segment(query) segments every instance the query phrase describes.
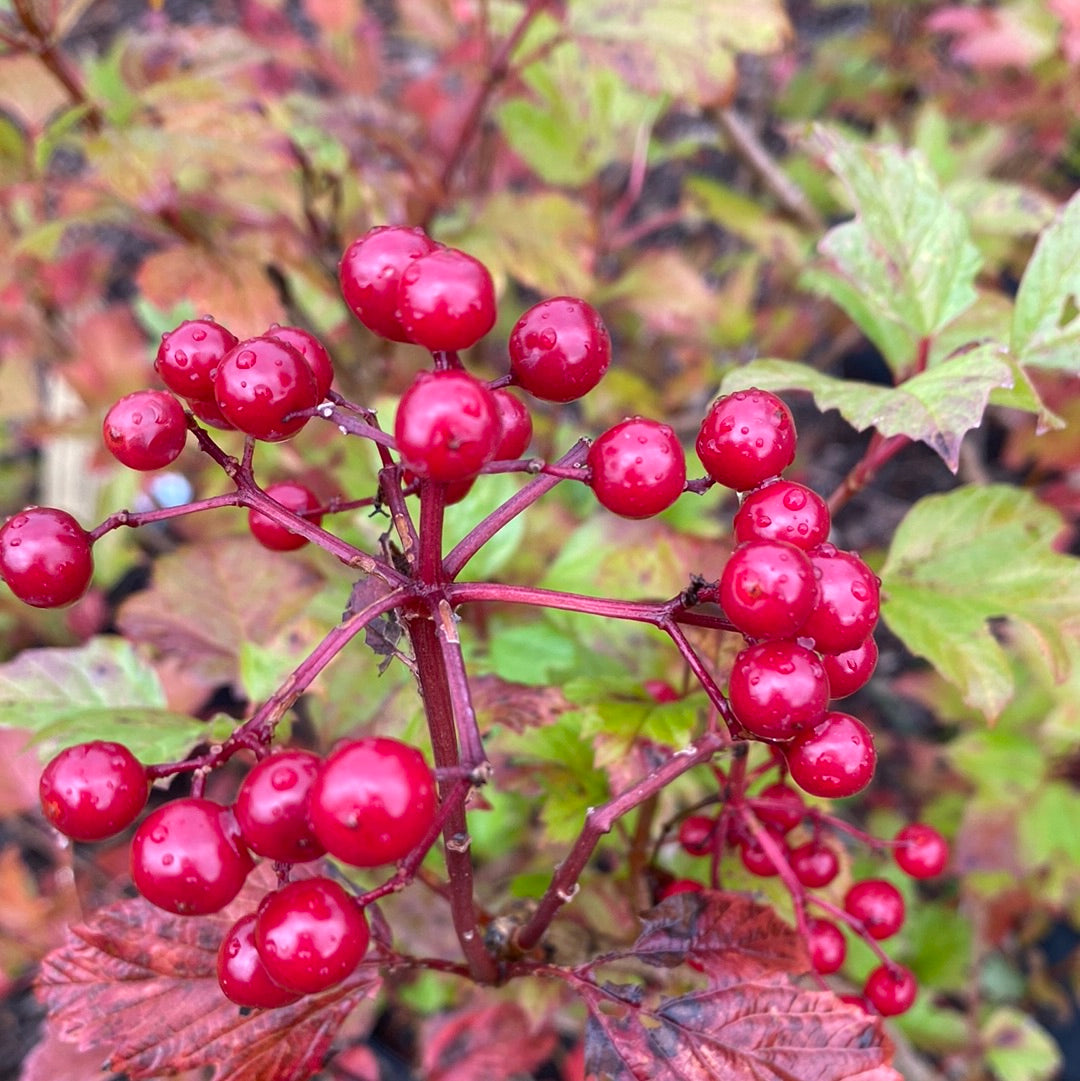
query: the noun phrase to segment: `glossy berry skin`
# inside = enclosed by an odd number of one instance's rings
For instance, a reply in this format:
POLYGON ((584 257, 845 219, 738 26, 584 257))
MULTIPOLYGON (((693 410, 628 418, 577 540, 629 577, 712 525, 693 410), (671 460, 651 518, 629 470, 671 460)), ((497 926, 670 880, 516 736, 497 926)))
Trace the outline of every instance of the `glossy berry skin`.
POLYGON ((809 556, 818 585, 818 599, 807 619, 799 631, 799 637, 813 640, 815 649, 820 653, 836 654, 857 648, 870 636, 877 622, 879 611, 879 584, 875 575, 857 555, 826 544, 810 552, 809 556))
POLYGON ((398 317, 409 340, 433 352, 463 350, 472 346, 491 330, 496 320, 496 301, 493 281, 485 265, 458 249, 440 248, 409 262, 402 271, 398 289, 398 317))
POLYGON ((937 876, 945 870, 949 859, 949 849, 947 841, 938 831, 923 823, 912 823, 902 828, 895 837, 896 846, 893 850, 894 859, 899 867, 910 876, 917 879, 924 879, 937 876))
POLYGON ((683 491, 686 478, 685 459, 676 434, 668 425, 636 416, 618 423, 598 437, 589 449, 587 463, 591 472, 589 483, 601 505, 615 514, 632 519, 646 518, 658 514, 674 503, 683 491))
POLYGON ((805 887, 817 889, 826 886, 834 880, 839 872, 839 861, 835 852, 829 847, 819 841, 810 841, 793 848, 790 854, 789 861, 798 881, 805 887))
POLYGON ((396 342, 411 341, 401 322, 398 312, 398 292, 402 272, 414 260, 435 251, 438 246, 421 229, 397 226, 377 226, 350 244, 343 256, 339 266, 339 279, 344 299, 361 323, 378 336, 396 342))
POLYGON ((796 430, 790 411, 780 399, 765 391, 752 388, 722 397, 713 404, 700 428, 696 443, 697 454, 707 473, 718 483, 737 491, 746 491, 781 473, 795 460, 796 430))
POLYGON ((265 897, 256 914, 255 931, 256 947, 271 980, 287 990, 302 994, 318 993, 341 982, 353 972, 367 951, 370 935, 366 917, 354 898, 338 883, 327 878, 315 877, 292 882, 265 897))
MULTIPOLYGON (((746 838, 739 846, 740 859, 747 871, 758 877, 775 877, 779 872, 772 858, 758 842, 752 838, 746 838)), ((782 840, 776 839, 779 848, 784 852, 786 847, 782 840)))
POLYGON ((827 975, 837 972, 843 965, 846 955, 846 941, 842 931, 833 923, 827 919, 813 918, 807 921, 807 933, 806 944, 812 968, 820 975, 827 975))
POLYGON ((827 707, 829 687, 824 666, 816 654, 789 640, 757 643, 741 651, 734 660, 729 679, 729 698, 732 709, 745 730, 758 739, 780 741, 792 739, 801 730, 812 727, 822 719, 827 707))
POLYGON ((419 477, 448 483, 470 479, 494 456, 501 434, 498 406, 491 391, 479 380, 460 369, 420 372, 400 400, 395 422, 395 439, 404 465, 419 477))
POLYGON ((255 853, 273 860, 292 863, 309 861, 323 855, 325 850, 312 833, 308 821, 308 796, 322 763, 320 756, 300 749, 287 749, 263 759, 254 765, 244 779, 236 795, 233 811, 245 846, 255 853))
POLYGON ((781 639, 791 637, 805 622, 817 600, 817 585, 807 553, 784 541, 750 541, 737 546, 728 559, 719 582, 719 601, 728 619, 747 637, 759 639, 781 639))
POLYGON ((163 334, 154 363, 155 370, 168 388, 189 401, 214 401, 214 373, 222 359, 238 342, 236 336, 209 317, 183 322, 173 330, 163 334))
MULTIPOLYGON (((254 510, 249 510, 248 523, 251 533, 259 543, 270 550, 283 551, 297 550, 308 543, 307 539, 279 524, 266 515, 254 510)), ((308 488, 295 482, 282 482, 268 486, 265 490, 268 495, 287 509, 306 518, 311 523, 318 525, 322 522, 322 514, 313 514, 321 505, 316 495, 308 488)))
POLYGON ((39 783, 39 793, 43 812, 50 823, 63 834, 77 841, 90 842, 102 840, 121 832, 135 820, 146 804, 149 786, 144 767, 124 745, 108 741, 93 741, 66 748, 51 759, 43 771, 39 783))
POLYGON ((716 822, 713 818, 702 815, 690 815, 681 821, 678 832, 678 839, 681 846, 686 853, 692 856, 699 857, 710 854, 714 849, 716 842, 716 822))
POLYGON ((204 798, 187 797, 164 804, 149 815, 137 829, 131 844, 131 868, 135 886, 146 899, 160 908, 178 915, 202 915, 219 911, 235 898, 253 865, 252 858, 241 842, 237 825, 229 809, 204 798))
POLYGON ((290 417, 292 413, 313 408, 320 400, 311 367, 300 352, 287 343, 276 338, 260 337, 239 342, 222 360, 217 369, 214 382, 216 402, 225 419, 243 433, 267 442, 280 442, 292 437, 307 424, 310 416, 290 417))
POLYGON ((108 411, 103 421, 102 432, 105 446, 120 463, 134 470, 145 471, 160 469, 172 463, 184 449, 187 433, 186 418, 183 406, 170 394, 152 389, 132 393, 118 400, 108 411))
POLYGON ((235 426, 225 418, 215 400, 198 401, 189 401, 189 407, 192 414, 202 423, 218 429, 228 431, 235 430, 235 426))
POLYGON ((515 383, 540 400, 564 403, 578 399, 590 391, 600 382, 611 362, 611 343, 607 330, 598 312, 584 301, 573 297, 561 296, 540 302, 525 312, 512 329, 508 343, 511 370, 515 383))
POLYGON ((315 335, 300 327, 273 324, 266 332, 266 336, 278 339, 294 347, 304 358, 308 364, 315 379, 318 398, 320 402, 325 399, 330 389, 334 376, 332 361, 328 351, 315 335))
POLYGON ((495 460, 515 460, 522 457, 530 444, 533 432, 532 419, 527 407, 517 396, 504 388, 498 388, 493 393, 497 408, 500 422, 500 435, 494 454, 495 460))
POLYGON ((826 542, 831 526, 831 517, 826 502, 815 492, 806 486, 786 480, 778 480, 746 495, 733 519, 734 534, 737 541, 760 540, 783 540, 806 551, 826 542))
POLYGON ((750 800, 751 806, 757 818, 765 825, 779 834, 786 834, 800 825, 805 815, 805 807, 802 797, 791 787, 779 782, 767 786, 755 797, 750 800))
POLYGON ((0 529, 0 575, 17 598, 29 605, 40 608, 59 608, 75 603, 89 587, 94 572, 90 537, 69 513, 55 508, 29 507, 12 516, 0 529))
POLYGON ((310 792, 309 819, 313 832, 329 853, 355 867, 373 867, 396 862, 409 854, 422 840, 434 821, 437 801, 434 775, 419 751, 409 745, 384 737, 372 737, 343 743, 329 755, 310 792))
POLYGON ((851 695, 868 683, 876 667, 878 659, 878 648, 874 638, 871 634, 856 648, 835 654, 823 654, 822 660, 829 683, 829 698, 838 699, 851 695))
POLYGON ((870 973, 864 986, 864 998, 881 1016, 896 1016, 905 1012, 913 1006, 918 990, 917 981, 912 973, 902 965, 880 965, 870 973))
POLYGON ((223 937, 217 957, 217 974, 219 986, 227 998, 238 1006, 250 1008, 277 1008, 296 1002, 302 997, 301 993, 286 990, 271 979, 257 950, 254 938, 256 913, 249 913, 238 920, 223 937))
POLYGON ((892 936, 902 927, 905 916, 905 907, 903 897, 894 885, 884 879, 870 879, 854 883, 845 895, 844 908, 854 918, 862 923, 867 933, 874 939, 881 940, 892 936))
POLYGON ((870 732, 857 718, 838 712, 828 712, 817 726, 800 734, 783 749, 792 781, 809 794, 825 798, 843 798, 851 796, 865 788, 872 778, 876 763, 876 754, 870 732))

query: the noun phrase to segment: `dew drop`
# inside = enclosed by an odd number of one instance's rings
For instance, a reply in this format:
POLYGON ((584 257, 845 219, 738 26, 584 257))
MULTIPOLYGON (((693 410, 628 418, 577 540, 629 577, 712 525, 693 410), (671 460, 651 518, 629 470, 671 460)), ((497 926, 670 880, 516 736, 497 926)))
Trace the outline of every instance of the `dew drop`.
POLYGON ((197 342, 205 341, 207 335, 205 330, 201 328, 197 328, 192 333, 192 339, 197 342))
POLYGON ((250 349, 245 349, 238 354, 235 362, 237 367, 244 370, 250 369, 255 366, 257 359, 255 352, 250 349))
POLYGON ((807 503, 806 493, 798 489, 789 489, 784 495, 782 500, 785 507, 793 511, 801 510, 807 503))
POLYGON ((170 853, 166 853, 162 858, 162 866, 167 867, 171 866, 174 862, 174 856, 170 853))
POLYGON ((298 773, 292 768, 287 766, 279 768, 271 774, 271 786, 278 791, 286 791, 294 787, 298 781, 298 773))

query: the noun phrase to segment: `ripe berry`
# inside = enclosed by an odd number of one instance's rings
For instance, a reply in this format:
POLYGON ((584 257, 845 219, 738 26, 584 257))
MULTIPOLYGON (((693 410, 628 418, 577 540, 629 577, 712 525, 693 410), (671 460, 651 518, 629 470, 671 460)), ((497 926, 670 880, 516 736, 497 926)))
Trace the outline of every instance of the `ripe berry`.
POLYGON ((818 585, 818 599, 799 632, 799 637, 812 639, 816 650, 823 653, 836 654, 855 649, 872 633, 879 615, 879 583, 875 575, 856 554, 836 549, 832 544, 825 544, 810 552, 809 556, 818 585))
POLYGON ((716 842, 716 822, 713 818, 702 815, 690 815, 679 824, 678 839, 681 846, 687 854, 697 857, 708 855, 714 850, 716 842))
POLYGON ((920 879, 930 878, 941 874, 948 864, 949 854, 948 844, 945 839, 938 831, 927 825, 920 823, 912 823, 902 828, 896 835, 896 846, 893 850, 894 859, 900 868, 913 878, 920 879))
POLYGON ((827 503, 815 492, 806 486, 790 481, 778 480, 745 496, 733 520, 735 539, 740 542, 751 540, 784 540, 804 550, 811 549, 825 542, 829 534, 831 522, 827 503))
POLYGON ((255 931, 256 947, 271 980, 285 989, 302 994, 317 993, 335 985, 349 976, 361 961, 368 947, 370 935, 364 912, 353 897, 338 883, 327 878, 315 877, 292 882, 264 898, 256 914, 255 931))
POLYGON ((235 426, 225 418, 215 400, 197 401, 191 400, 189 404, 190 411, 197 419, 203 423, 220 430, 235 430, 235 426))
POLYGON ((75 603, 89 587, 94 572, 90 537, 70 514, 62 510, 45 507, 29 507, 10 518, 0 529, 0 575, 11 590, 24 603, 41 608, 59 608, 75 603))
POLYGON ((806 620, 817 600, 817 586, 809 559, 803 551, 783 541, 751 541, 739 545, 728 559, 719 582, 719 601, 726 615, 738 629, 750 638, 777 639, 791 637, 806 620))
MULTIPOLYGON (((263 513, 249 509, 248 522, 251 533, 265 548, 278 551, 289 551, 299 549, 308 543, 306 538, 279 524, 263 513)), ((316 525, 321 523, 322 515, 310 513, 320 508, 320 502, 314 493, 304 486, 294 482, 282 482, 266 487, 266 494, 286 508, 316 525)))
POLYGON ((844 908, 853 917, 862 923, 867 933, 873 938, 879 940, 887 938, 899 931, 903 924, 905 916, 905 907, 903 897, 894 885, 884 879, 870 879, 854 883, 845 895, 844 908))
POLYGON ((668 425, 636 416, 618 423, 598 437, 589 450, 587 462, 591 471, 590 484, 602 506, 619 515, 633 519, 646 518, 659 513, 674 503, 683 490, 686 478, 685 461, 676 433, 668 425))
POLYGON ((314 335, 300 327, 273 324, 267 331, 265 336, 275 338, 292 346, 302 355, 310 368, 315 379, 318 398, 319 402, 325 399, 333 382, 334 374, 331 358, 326 348, 314 335))
POLYGON ((677 689, 665 680, 656 679, 644 680, 643 688, 650 699, 658 704, 664 704, 678 701, 683 697, 677 689))
POLYGON ((409 854, 421 841, 434 821, 437 801, 434 775, 417 749, 386 737, 372 737, 344 743, 329 755, 310 792, 309 820, 316 837, 331 854, 354 867, 372 867, 395 862, 409 854))
POLYGON ((396 226, 377 226, 353 242, 343 255, 339 268, 339 278, 344 299, 361 323, 380 337, 397 342, 407 342, 411 340, 401 323, 398 311, 398 291, 402 272, 411 261, 435 251, 437 246, 421 229, 396 226))
POLYGON ((104 445, 118 461, 129 468, 142 471, 160 469, 172 463, 184 449, 187 433, 186 419, 183 406, 170 394, 152 389, 132 393, 120 399, 109 409, 104 419, 102 428, 104 445))
POLYGON ((880 965, 870 973, 864 986, 864 995, 869 1004, 883 1016, 895 1016, 906 1012, 913 1004, 917 995, 918 987, 914 974, 904 967, 896 964, 880 965))
MULTIPOLYGON (((778 869, 772 858, 754 838, 746 838, 739 844, 739 852, 742 863, 749 872, 759 877, 773 877, 779 873, 778 869)), ((776 843, 783 853, 787 847, 782 840, 776 838, 776 843)))
POLYGON ((746 731, 760 739, 783 741, 791 739, 802 729, 812 727, 820 721, 826 711, 829 689, 824 666, 816 654, 789 640, 757 643, 741 651, 734 660, 729 679, 729 698, 732 709, 746 731))
POLYGON ((702 892, 704 888, 701 884, 695 881, 687 879, 678 879, 669 883, 658 891, 656 895, 657 902, 663 901, 669 897, 683 893, 695 893, 702 892))
POLYGON ((288 749, 263 759, 248 772, 237 793, 233 810, 244 844, 256 854, 281 862, 304 862, 321 856, 325 851, 311 831, 308 821, 308 795, 323 760, 317 754, 299 749, 288 749))
POLYGON ((836 699, 845 697, 864 687, 871 677, 876 667, 878 658, 878 648, 873 635, 869 635, 858 647, 840 653, 823 655, 822 660, 829 682, 829 698, 836 699))
POLYGON ((697 454, 708 474, 718 483, 738 491, 746 491, 781 473, 795 459, 796 431, 790 411, 780 399, 767 392, 753 388, 722 397, 714 403, 701 426, 696 443, 697 454))
POLYGON ((308 423, 309 416, 291 417, 294 413, 313 408, 320 400, 312 370, 302 354, 291 345, 275 338, 259 337, 240 342, 220 362, 214 379, 216 402, 224 417, 241 432, 267 442, 281 442, 291 437, 308 423))
POLYGON ((147 801, 149 786, 144 767, 124 745, 107 741, 93 741, 69 747, 59 753, 46 765, 39 782, 40 801, 46 818, 59 831, 74 840, 88 842, 101 840, 119 833, 136 819, 147 801))
POLYGON ((217 974, 219 986, 226 997, 239 1006, 250 1008, 272 1008, 284 1006, 299 1000, 303 995, 281 987, 271 979, 257 950, 254 939, 256 913, 249 913, 238 920, 226 934, 221 943, 217 957, 217 974))
POLYGON ((227 808, 204 798, 190 797, 176 800, 159 807, 140 824, 131 843, 131 870, 136 887, 147 900, 166 911, 181 915, 199 915, 217 912, 235 898, 253 865, 251 856, 241 842, 235 820, 227 808))
POLYGON ((485 265, 458 249, 440 248, 408 262, 400 274, 397 311, 402 326, 409 340, 433 352, 463 350, 473 345, 491 330, 496 320, 496 301, 493 281, 485 265))
POLYGON ((757 818, 766 826, 778 833, 785 834, 796 828, 802 821, 805 815, 805 805, 802 798, 793 788, 779 782, 767 786, 755 797, 751 799, 750 804, 757 818))
POLYGON ((840 712, 829 712, 817 726, 801 733, 783 749, 792 780, 808 794, 825 798, 846 798, 862 790, 872 778, 876 762, 876 756, 870 732, 858 719, 840 712))
POLYGON ((395 439, 404 464, 418 476, 442 482, 462 481, 472 477, 493 457, 501 434, 498 407, 493 395, 485 384, 460 369, 420 372, 401 398, 395 422, 395 439))
POLYGON ((523 456, 531 441, 533 431, 532 420, 527 407, 517 396, 504 388, 499 388, 493 392, 500 420, 500 435, 494 454, 495 460, 515 460, 523 456))
POLYGON ((597 385, 609 366, 611 358, 611 344, 607 330, 598 312, 584 301, 573 297, 560 296, 543 301, 527 310, 515 324, 508 341, 511 371, 515 382, 539 399, 556 402, 568 402, 582 397, 597 385))
POLYGON ((835 973, 842 967, 846 956, 846 940, 841 930, 829 920, 817 918, 807 920, 807 934, 806 943, 811 965, 815 972, 824 975, 835 973))
POLYGON ((214 397, 214 373, 221 360, 238 342, 236 336, 209 317, 184 321, 175 329, 163 334, 153 367, 169 389, 190 401, 212 401, 214 397))
POLYGON ((789 860, 792 869, 800 883, 809 888, 822 888, 832 882, 839 872, 839 861, 833 849, 818 841, 809 841, 792 849, 789 860))

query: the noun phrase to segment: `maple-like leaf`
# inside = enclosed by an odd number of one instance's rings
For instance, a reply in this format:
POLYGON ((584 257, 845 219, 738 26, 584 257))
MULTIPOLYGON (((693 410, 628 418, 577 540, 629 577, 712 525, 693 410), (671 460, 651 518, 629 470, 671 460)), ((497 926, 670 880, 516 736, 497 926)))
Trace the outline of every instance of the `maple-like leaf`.
POLYGON ((211 1081, 304 1081, 319 1068, 337 1031, 349 1013, 377 991, 380 981, 376 966, 364 963, 348 980, 329 991, 276 1010, 242 1010, 223 997, 216 980, 216 956, 221 939, 234 919, 257 904, 258 892, 250 883, 236 903, 218 915, 207 917, 177 917, 162 912, 140 898, 99 910, 92 920, 70 929, 65 945, 44 958, 37 992, 48 1008, 51 1033, 82 1050, 99 1049, 103 1066, 136 1081, 200 1067, 212 1067, 211 1081))

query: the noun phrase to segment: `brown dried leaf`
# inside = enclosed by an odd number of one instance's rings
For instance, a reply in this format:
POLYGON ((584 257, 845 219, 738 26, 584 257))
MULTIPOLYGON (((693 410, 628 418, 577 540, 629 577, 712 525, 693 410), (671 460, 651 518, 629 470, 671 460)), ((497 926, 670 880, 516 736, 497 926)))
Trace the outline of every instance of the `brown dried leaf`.
POLYGON ((529 728, 550 724, 571 707, 558 687, 530 686, 507 681, 493 675, 483 675, 469 679, 473 703, 482 730, 486 731, 496 724, 519 733, 529 728))

